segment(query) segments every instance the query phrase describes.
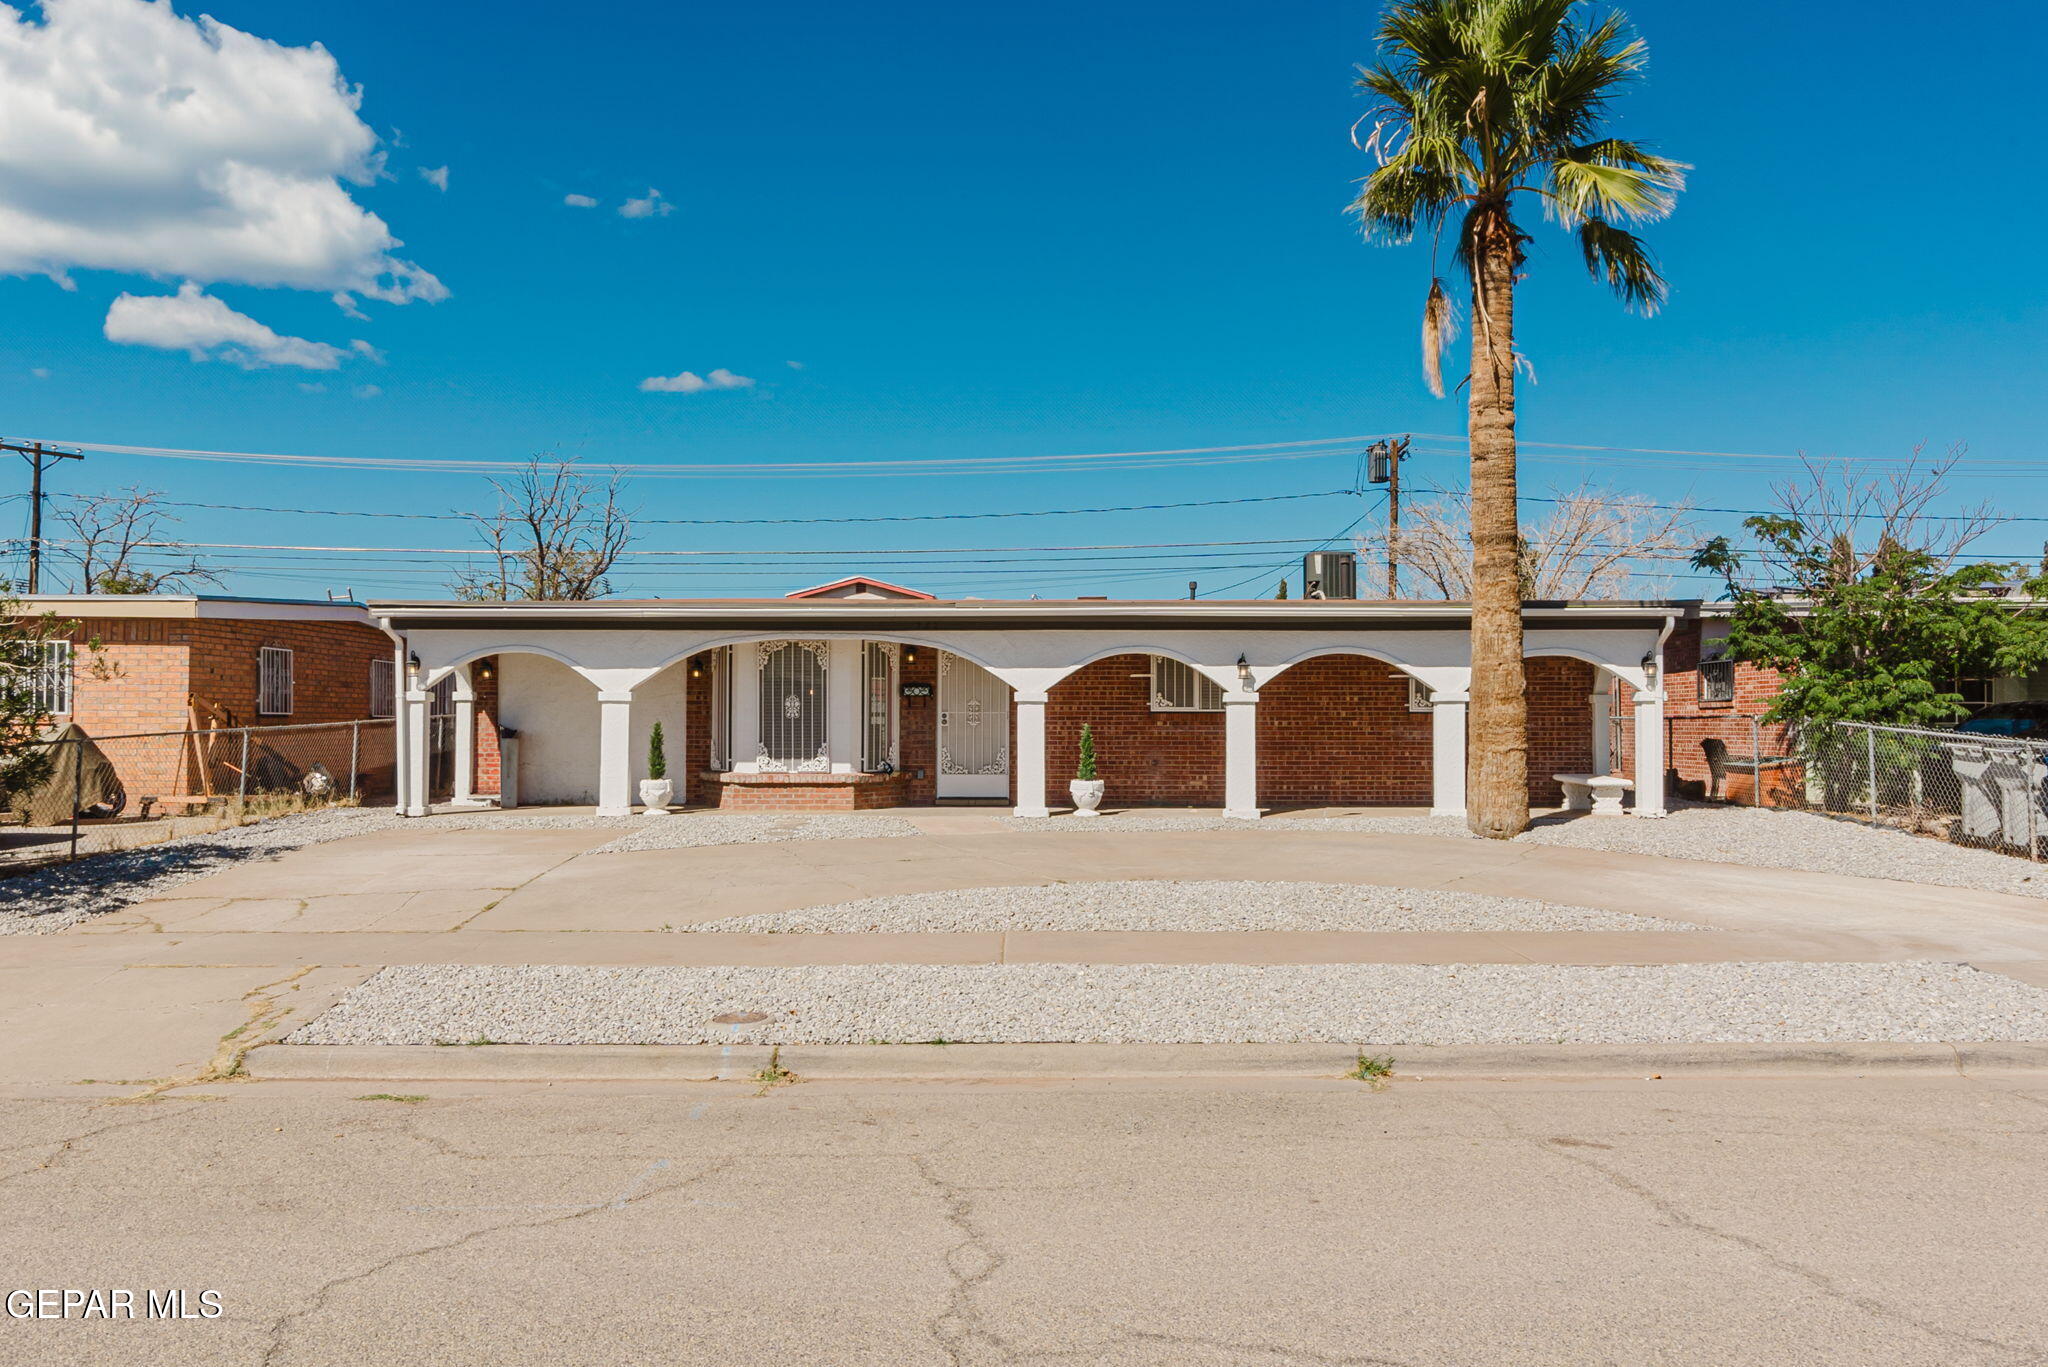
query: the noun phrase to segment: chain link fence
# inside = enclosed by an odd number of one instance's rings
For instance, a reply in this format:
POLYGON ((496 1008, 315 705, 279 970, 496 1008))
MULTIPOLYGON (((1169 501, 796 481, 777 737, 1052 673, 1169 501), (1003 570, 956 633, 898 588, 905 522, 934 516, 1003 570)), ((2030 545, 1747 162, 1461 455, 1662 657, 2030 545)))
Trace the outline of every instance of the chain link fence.
POLYGON ((1798 745, 1806 764, 1805 797, 1807 805, 1828 813, 2040 860, 2043 838, 2048 836, 2048 811, 2044 811, 2044 779, 2048 779, 2048 743, 1998 735, 1846 722, 1805 727, 1798 745))
POLYGON ((240 824, 269 815, 341 804, 377 805, 390 802, 395 791, 396 765, 393 722, 384 720, 90 736, 74 725, 41 744, 47 758, 34 781, 0 794, 7 824, 0 827, 0 866, 72 858, 240 824))

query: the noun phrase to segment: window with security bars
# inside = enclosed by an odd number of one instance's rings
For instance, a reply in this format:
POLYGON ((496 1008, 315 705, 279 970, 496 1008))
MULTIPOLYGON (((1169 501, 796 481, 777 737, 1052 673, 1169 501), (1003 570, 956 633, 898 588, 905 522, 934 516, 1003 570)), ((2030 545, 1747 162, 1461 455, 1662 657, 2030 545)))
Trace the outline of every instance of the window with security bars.
POLYGON ((268 716, 290 715, 293 710, 293 651, 287 648, 263 647, 259 649, 258 714, 268 716))
POLYGON ((69 641, 44 641, 23 644, 21 683, 30 696, 37 711, 52 716, 68 715, 72 709, 73 647, 69 641))
POLYGON ((794 771, 822 771, 829 768, 829 724, 826 643, 789 641, 764 646, 760 666, 760 748, 758 758, 765 766, 794 771))
POLYGON ((1735 698, 1735 661, 1727 659, 1701 661, 1699 667, 1700 701, 1704 703, 1732 703, 1735 698))
POLYGON ((1171 657, 1151 656, 1151 711, 1198 712, 1221 711, 1223 707, 1221 686, 1185 663, 1171 657))
POLYGON ((1426 713, 1433 711, 1433 690, 1420 679, 1410 676, 1407 681, 1407 710, 1412 713, 1426 713))
POLYGON ((388 659, 370 661, 369 672, 369 716, 373 718, 389 718, 395 716, 396 690, 396 672, 395 661, 388 659))
POLYGON ((896 649, 889 643, 868 641, 862 644, 862 770, 871 773, 893 771, 896 763, 893 702, 895 693, 896 649))

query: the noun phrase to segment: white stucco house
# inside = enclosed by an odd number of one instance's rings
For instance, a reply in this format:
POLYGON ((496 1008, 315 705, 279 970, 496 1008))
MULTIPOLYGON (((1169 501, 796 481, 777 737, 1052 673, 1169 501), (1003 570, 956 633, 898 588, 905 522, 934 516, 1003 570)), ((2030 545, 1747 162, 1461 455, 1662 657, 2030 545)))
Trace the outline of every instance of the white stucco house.
MULTIPOLYGON (((374 601, 369 612, 389 635, 406 688, 399 728, 401 810, 422 815, 436 799, 593 803, 601 813, 631 812, 653 724, 662 723, 670 772, 686 802, 742 810, 849 809, 960 801, 1008 804, 1020 816, 1045 816, 1062 804, 1080 724, 1093 727, 1110 805, 1208 806, 1249 819, 1274 806, 1365 804, 1464 812, 1470 610, 1444 602, 1283 601, 947 600, 861 577, 779 599, 679 599, 509 603, 374 601), (438 716, 456 751, 448 790, 430 792, 428 758, 438 716)), ((1528 604, 1532 802, 1555 801, 1552 770, 1606 772, 1620 750, 1632 751, 1637 816, 1664 811, 1661 651, 1685 605, 1650 602, 1528 604)))

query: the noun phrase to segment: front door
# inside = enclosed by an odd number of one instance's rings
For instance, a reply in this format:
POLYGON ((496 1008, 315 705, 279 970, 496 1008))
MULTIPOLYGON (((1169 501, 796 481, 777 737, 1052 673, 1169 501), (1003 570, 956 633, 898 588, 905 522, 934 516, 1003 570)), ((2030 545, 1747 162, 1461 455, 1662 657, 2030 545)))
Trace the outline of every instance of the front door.
POLYGON ((939 653, 939 714, 937 795, 941 798, 1007 797, 1009 792, 1009 688, 982 667, 950 653, 939 653))

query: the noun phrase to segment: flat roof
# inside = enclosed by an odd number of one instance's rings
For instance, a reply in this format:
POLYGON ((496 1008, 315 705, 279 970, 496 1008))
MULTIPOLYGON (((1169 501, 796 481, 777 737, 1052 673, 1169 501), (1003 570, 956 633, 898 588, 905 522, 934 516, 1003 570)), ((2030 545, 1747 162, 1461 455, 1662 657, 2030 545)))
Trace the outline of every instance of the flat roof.
MULTIPOLYGON (((834 599, 610 599, 570 602, 505 602, 372 600, 368 611, 394 627, 489 630, 512 622, 568 628, 607 628, 714 623, 764 630, 830 624, 870 629, 933 627, 976 630, 1142 626, 1157 629, 1338 626, 1426 629, 1464 629, 1471 619, 1469 603, 1426 600, 1379 601, 1344 599, 1245 600, 969 599, 919 601, 834 599)), ((1529 602, 1522 608, 1525 622, 1614 627, 1657 626, 1697 610, 1696 601, 1625 600, 1600 602, 1529 602)))
POLYGON ((336 620, 371 623, 371 614, 363 603, 349 600, 319 600, 183 594, 19 594, 13 599, 25 610, 82 619, 336 620))

